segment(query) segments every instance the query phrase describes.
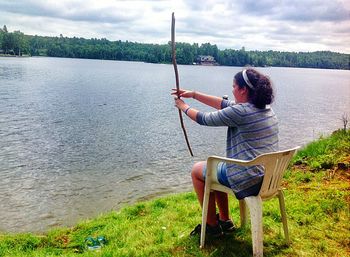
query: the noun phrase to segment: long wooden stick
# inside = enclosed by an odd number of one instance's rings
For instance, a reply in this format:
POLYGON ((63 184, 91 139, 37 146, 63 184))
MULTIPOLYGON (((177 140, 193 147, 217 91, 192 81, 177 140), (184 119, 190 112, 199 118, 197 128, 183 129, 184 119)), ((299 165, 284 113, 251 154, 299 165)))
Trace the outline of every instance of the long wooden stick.
MULTIPOLYGON (((176 85, 178 98, 179 96, 180 91, 179 84, 179 78, 177 66, 176 57, 175 38, 175 20, 174 11, 172 14, 171 37, 172 53, 172 61, 175 73, 176 85)), ((182 112, 179 108, 179 116, 182 129, 184 134, 188 149, 192 157, 193 157, 193 153, 189 142, 186 130, 184 126, 183 118, 182 116, 182 112)))

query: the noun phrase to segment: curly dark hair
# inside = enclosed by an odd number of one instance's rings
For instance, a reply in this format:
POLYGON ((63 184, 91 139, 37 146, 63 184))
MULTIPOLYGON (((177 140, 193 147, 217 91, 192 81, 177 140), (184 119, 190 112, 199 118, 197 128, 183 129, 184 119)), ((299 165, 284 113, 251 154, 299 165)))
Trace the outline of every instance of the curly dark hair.
POLYGON ((271 81, 268 77, 255 70, 251 68, 246 69, 246 74, 249 80, 253 87, 253 88, 249 87, 245 81, 243 77, 242 71, 237 73, 234 77, 237 85, 241 88, 245 87, 248 89, 249 95, 248 99, 250 103, 254 104, 254 106, 260 109, 264 109, 267 105, 272 103, 274 99, 274 94, 271 81))

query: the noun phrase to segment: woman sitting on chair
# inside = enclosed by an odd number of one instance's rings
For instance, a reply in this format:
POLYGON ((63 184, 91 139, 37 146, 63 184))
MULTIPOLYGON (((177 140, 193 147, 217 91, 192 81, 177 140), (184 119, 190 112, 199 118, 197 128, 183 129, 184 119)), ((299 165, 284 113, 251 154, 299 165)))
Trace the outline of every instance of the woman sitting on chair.
MULTIPOLYGON (((250 160, 261 154, 278 150, 278 122, 275 114, 269 105, 273 102, 274 96, 272 86, 269 78, 254 69, 249 68, 235 74, 233 82, 233 94, 235 102, 194 91, 182 89, 179 92, 179 96, 183 98, 192 98, 218 110, 211 112, 201 112, 191 107, 182 100, 175 97, 175 105, 194 121, 202 125, 209 126, 227 126, 226 157, 231 158, 245 160, 250 160)), ((217 167, 217 178, 220 183, 232 189, 238 199, 242 199, 245 197, 258 195, 261 186, 264 173, 262 168, 257 166, 245 167, 234 165, 226 165, 226 163, 220 163, 217 167)), ((214 191, 210 193, 206 233, 214 237, 220 236, 224 233, 231 233, 235 228, 233 222, 229 217, 228 198, 226 193, 214 191), (216 214, 216 203, 219 209, 219 214, 216 214)), ((201 206, 203 202, 206 170, 206 161, 194 163, 191 174, 194 188, 201 206)), ((200 224, 191 233, 191 235, 200 233, 200 224)), ((174 90, 173 95, 177 94, 176 88, 174 90)))

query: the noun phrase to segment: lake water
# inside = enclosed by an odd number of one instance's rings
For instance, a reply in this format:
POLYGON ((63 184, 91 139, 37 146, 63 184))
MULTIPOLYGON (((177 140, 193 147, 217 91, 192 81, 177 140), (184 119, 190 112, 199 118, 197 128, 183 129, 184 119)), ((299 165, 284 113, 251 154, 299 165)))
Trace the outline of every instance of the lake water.
MULTIPOLYGON (((226 129, 203 127, 184 117, 189 138, 195 157, 190 157, 184 139, 175 107, 170 92, 175 82, 173 67, 169 65, 95 60, 52 58, 0 58, 0 208, 0 231, 42 231, 54 226, 70 226, 81 220, 138 201, 171 193, 192 190, 190 172, 193 161, 204 160, 209 154, 224 155, 226 129)), ((280 148, 287 148, 305 144, 342 126, 341 116, 346 113, 350 116, 350 71, 288 68, 258 68, 272 78, 276 91, 276 102, 272 105, 280 120, 280 148)), ((242 68, 234 67, 179 66, 180 82, 182 87, 220 96, 228 95, 232 98, 231 88, 233 75, 242 68)), ((204 110, 211 110, 189 100, 192 106, 204 110)))

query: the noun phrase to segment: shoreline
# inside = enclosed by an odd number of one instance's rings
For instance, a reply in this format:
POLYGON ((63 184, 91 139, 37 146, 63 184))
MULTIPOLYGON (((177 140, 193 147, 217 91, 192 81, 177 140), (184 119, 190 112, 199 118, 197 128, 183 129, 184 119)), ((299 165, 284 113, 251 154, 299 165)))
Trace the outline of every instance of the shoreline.
MULTIPOLYGON (((70 59, 87 60, 106 61, 127 62, 141 63, 150 64, 159 64, 172 65, 172 63, 171 62, 167 63, 161 62, 157 63, 141 61, 129 60, 104 59, 92 58, 70 57, 48 56, 41 55, 35 56, 27 55, 29 56, 24 56, 4 55, 0 54, 0 57, 19 58, 49 58, 70 59)), ((306 67, 302 67, 282 66, 249 66, 249 67, 261 69, 260 68, 268 69, 269 68, 286 68, 297 69, 318 70, 334 70, 345 71, 350 70, 350 69, 342 69, 328 68, 306 67)), ((185 66, 209 67, 231 67, 235 68, 239 67, 242 68, 242 66, 222 65, 219 64, 215 65, 211 65, 191 64, 177 64, 180 66, 184 65, 185 66)))
MULTIPOLYGON (((200 221, 201 211, 194 192, 172 194, 126 206, 118 211, 111 211, 94 218, 81 221, 76 226, 54 228, 46 233, 37 234, 31 233, 0 233, 0 254, 7 253, 11 256, 46 256, 55 252, 61 254, 85 256, 91 254, 86 250, 84 240, 89 236, 96 237, 102 235, 107 238, 108 242, 100 251, 104 254, 114 256, 124 255, 133 256, 143 255, 152 256, 190 256, 194 255, 209 256, 215 252, 224 254, 229 248, 233 251, 242 250, 241 256, 251 256, 250 230, 240 229, 230 238, 219 243, 210 241, 206 250, 200 251, 198 244, 198 238, 187 236, 192 228, 200 221)), ((346 241, 349 225, 347 219, 348 215, 346 208, 350 203, 350 130, 345 133, 340 130, 327 137, 319 139, 312 142, 298 152, 285 176, 283 184, 286 202, 286 208, 288 215, 288 224, 292 234, 292 244, 288 249, 283 244, 283 238, 278 237, 281 226, 279 219, 278 205, 272 203, 266 204, 267 211, 264 215, 264 227, 268 228, 264 233, 264 254, 269 255, 277 252, 282 256, 297 256, 303 253, 309 253, 311 257, 320 254, 329 256, 336 253, 340 256, 345 256, 350 249, 346 241), (331 163, 328 156, 333 156, 331 163)), ((239 219, 238 201, 230 199, 230 212, 237 223, 239 219)))
POLYGON ((0 54, 0 57, 4 57, 17 58, 24 58, 33 57, 29 55, 21 55, 23 56, 16 55, 12 55, 6 54, 8 55, 2 54, 0 54))

